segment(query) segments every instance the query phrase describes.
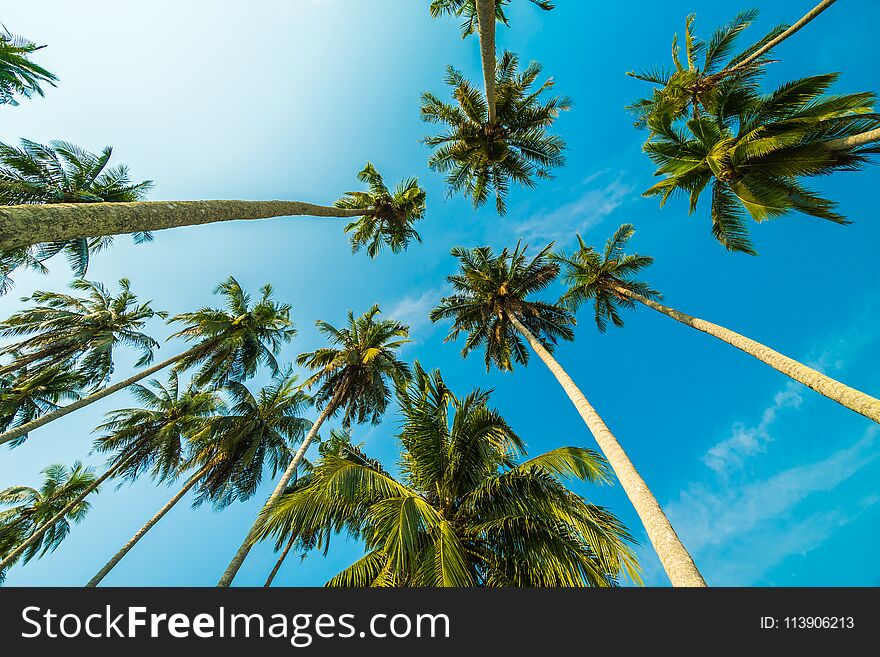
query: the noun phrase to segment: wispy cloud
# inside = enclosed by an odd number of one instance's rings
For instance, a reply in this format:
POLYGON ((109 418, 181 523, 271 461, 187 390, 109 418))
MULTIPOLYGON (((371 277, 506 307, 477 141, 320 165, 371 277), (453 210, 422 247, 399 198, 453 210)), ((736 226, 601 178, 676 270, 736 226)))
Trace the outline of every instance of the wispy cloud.
POLYGON ((569 240, 576 231, 582 233, 598 224, 622 205, 634 188, 623 181, 625 172, 619 172, 612 180, 600 186, 595 183, 609 177, 609 171, 603 170, 590 175, 581 183, 585 188, 576 200, 550 209, 545 209, 515 224, 512 229, 526 241, 543 242, 569 240))
POLYGON ((448 286, 430 288, 422 292, 405 296, 388 306, 387 310, 383 310, 383 314, 390 318, 408 325, 410 329, 410 335, 413 340, 422 339, 433 330, 435 325, 431 322, 428 316, 431 309, 435 307, 443 296, 448 293, 448 286))

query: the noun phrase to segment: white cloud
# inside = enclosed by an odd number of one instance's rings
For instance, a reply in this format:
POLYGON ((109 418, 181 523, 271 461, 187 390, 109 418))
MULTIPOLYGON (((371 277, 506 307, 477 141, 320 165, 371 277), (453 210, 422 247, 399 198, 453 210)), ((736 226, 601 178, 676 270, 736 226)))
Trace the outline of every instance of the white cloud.
POLYGON ((386 317, 404 323, 410 327, 410 336, 413 340, 417 336, 424 337, 434 326, 428 317, 430 310, 434 308, 448 291, 446 287, 428 289, 421 293, 414 294, 403 297, 388 307, 383 313, 386 317))

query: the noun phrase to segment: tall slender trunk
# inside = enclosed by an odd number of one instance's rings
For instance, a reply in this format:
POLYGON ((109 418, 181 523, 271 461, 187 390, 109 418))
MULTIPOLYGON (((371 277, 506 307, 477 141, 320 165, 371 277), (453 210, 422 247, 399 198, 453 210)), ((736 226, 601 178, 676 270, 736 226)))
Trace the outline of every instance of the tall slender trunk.
POLYGON ((140 529, 130 539, 98 572, 86 585, 86 587, 96 587, 106 576, 155 524, 171 510, 201 478, 210 468, 209 464, 190 477, 181 489, 140 529))
POLYGON ((35 543, 55 524, 61 520, 74 508, 79 504, 101 484, 115 474, 132 459, 128 457, 119 461, 107 470, 78 496, 19 545, 5 556, 0 564, 0 572, 13 564, 26 549, 35 543))
POLYGON ((526 339, 560 384, 595 438, 645 527, 648 536, 673 586, 680 587, 706 587, 705 581, 653 494, 613 434, 573 381, 543 345, 515 316, 509 315, 510 321, 526 339))
POLYGON ((263 512, 283 494, 290 480, 295 473, 307 450, 317 435, 323 422, 334 413, 344 393, 344 388, 340 388, 322 411, 295 454, 291 462, 283 474, 275 489, 264 505, 242 543, 218 583, 217 587, 229 587, 252 547, 257 534, 263 512))
POLYGON ((210 200, 206 201, 157 201, 90 203, 70 203, 11 206, 0 208, 0 248, 7 250, 25 247, 38 243, 148 231, 234 220, 253 220, 284 216, 304 215, 322 217, 356 217, 365 214, 364 210, 344 209, 294 201, 265 201, 210 200))
POLYGON ((797 32, 805 26, 825 10, 835 3, 837 0, 823 0, 797 22, 775 38, 733 66, 722 71, 713 77, 720 78, 731 74, 747 66, 755 60, 759 58, 797 32))
POLYGON ((878 128, 859 134, 823 142, 823 144, 828 150, 850 149, 866 145, 872 143, 880 141, 880 128, 878 128))
POLYGON ((876 422, 880 422, 880 400, 848 386, 820 372, 786 356, 758 342, 723 327, 689 315, 637 294, 621 286, 612 288, 620 294, 636 301, 683 324, 712 336, 743 351, 811 389, 876 422))
POLYGON ((295 536, 291 536, 276 562, 276 563, 269 575, 264 585, 266 588, 270 587, 274 579, 293 546, 296 538, 295 536))
POLYGON ((488 123, 494 127, 496 120, 495 82, 496 78, 496 50, 495 39, 496 23, 495 0, 476 0, 476 8, 479 32, 482 64, 488 111, 488 123))
POLYGON ((200 344, 188 350, 148 368, 130 377, 81 399, 50 412, 36 419, 14 428, 0 435, 0 445, 9 442, 53 421, 102 399, 118 391, 128 387, 190 355, 197 353, 201 350, 207 348, 205 344, 200 344))

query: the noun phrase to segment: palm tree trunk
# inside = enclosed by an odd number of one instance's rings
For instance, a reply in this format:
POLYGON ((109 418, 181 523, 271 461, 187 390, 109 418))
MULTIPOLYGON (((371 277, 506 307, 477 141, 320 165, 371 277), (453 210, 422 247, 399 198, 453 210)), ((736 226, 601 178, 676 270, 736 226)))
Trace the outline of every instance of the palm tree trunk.
POLYGON ((490 126, 494 126, 496 119, 495 84, 496 76, 496 54, 495 37, 496 23, 495 0, 476 0, 476 8, 479 32, 482 63, 488 111, 488 121, 490 126))
POLYGON ((705 581, 653 494, 611 431, 572 380, 549 352, 515 316, 509 315, 511 322, 526 339, 534 351, 542 360, 561 385, 598 443, 645 527, 648 536, 673 586, 680 587, 706 587, 705 581))
POLYGON ((188 479, 184 486, 139 530, 132 537, 99 571, 86 585, 86 587, 96 587, 117 564, 161 518, 167 514, 204 475, 210 469, 210 465, 203 468, 188 479))
POLYGON ((262 219, 283 216, 354 217, 363 215, 366 211, 322 206, 296 201, 264 201, 211 200, 207 201, 163 201, 88 203, 70 203, 8 206, 0 209, 0 249, 7 250, 25 247, 39 243, 158 230, 226 221, 262 219))
POLYGON ((880 127, 860 134, 823 142, 823 145, 830 150, 846 150, 855 148, 880 141, 880 127))
POLYGON ((733 66, 717 74, 719 78, 729 75, 749 65, 750 63, 759 58, 769 51, 800 30, 825 10, 835 3, 837 0, 823 0, 797 22, 775 38, 756 51, 733 66))
POLYGON ((108 469, 76 498, 68 504, 52 518, 45 523, 13 550, 6 555, 0 563, 0 572, 13 564, 27 548, 39 541, 42 536, 56 523, 65 518, 68 513, 79 504, 101 484, 120 470, 132 459, 128 457, 119 461, 108 469))
POLYGON ((295 536, 291 536, 285 547, 277 560, 264 585, 266 588, 270 587, 274 579, 283 563, 293 546, 296 538, 295 536))
POLYGON ((876 422, 880 422, 880 400, 848 386, 818 371, 788 357, 758 342, 723 327, 686 314, 635 293, 621 286, 614 286, 615 291, 681 323, 708 334, 743 351, 811 389, 876 422))
POLYGON ((169 359, 148 368, 130 377, 83 398, 48 413, 36 419, 14 428, 0 435, 0 445, 9 442, 53 421, 102 399, 118 391, 128 387, 152 374, 161 370, 184 358, 197 353, 201 350, 208 348, 205 344, 199 344, 194 347, 169 359))
POLYGON ((245 538, 218 583, 217 587, 229 587, 252 547, 257 534, 263 512, 283 494, 290 480, 297 470, 307 450, 317 435, 323 422, 334 413, 342 397, 344 389, 340 388, 334 396, 327 404, 315 422, 295 454, 291 462, 283 474, 276 487, 261 510, 245 538))

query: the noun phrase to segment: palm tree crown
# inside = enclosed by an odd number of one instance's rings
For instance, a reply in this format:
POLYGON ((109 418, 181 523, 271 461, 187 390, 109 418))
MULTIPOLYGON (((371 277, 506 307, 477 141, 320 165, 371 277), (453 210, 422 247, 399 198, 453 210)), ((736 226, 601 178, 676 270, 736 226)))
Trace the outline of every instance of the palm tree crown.
POLYGON ((562 277, 567 289, 560 301, 575 312, 586 302, 593 301, 595 309, 595 321, 600 332, 605 332, 609 319, 616 327, 622 327, 624 323, 619 311, 621 307, 632 308, 635 302, 620 292, 621 287, 648 299, 657 299, 661 296, 647 284, 632 278, 654 262, 653 257, 625 253, 626 244, 636 231, 632 224, 623 224, 606 243, 604 250, 600 252, 585 243, 578 234, 579 248, 571 255, 561 254, 553 258, 562 265, 562 277))
POLYGON ((291 305, 272 300, 274 291, 271 285, 262 286, 260 298, 251 305, 251 297, 232 276, 216 287, 215 293, 223 294, 226 302, 226 309, 203 308, 194 312, 178 314, 171 321, 185 324, 184 328, 172 336, 203 345, 203 349, 180 360, 175 367, 180 371, 196 366, 201 366, 195 377, 198 386, 210 382, 221 385, 231 381, 240 381, 253 377, 260 365, 268 367, 274 376, 280 370, 275 357, 282 345, 288 343, 297 334, 290 317, 291 305))
POLYGON ((196 505, 209 500, 216 508, 222 508, 238 500, 245 500, 254 495, 262 479, 263 471, 267 464, 271 467, 273 477, 291 461, 294 445, 301 440, 312 423, 301 416, 311 400, 299 384, 297 378, 289 370, 280 372, 270 384, 260 389, 256 396, 241 382, 229 382, 225 389, 229 399, 227 406, 221 413, 210 418, 202 430, 196 432, 192 438, 192 465, 199 467, 209 466, 198 487, 196 505))
POLYGON ((425 138, 425 143, 435 149, 429 161, 432 169, 446 174, 450 193, 463 192, 472 199, 475 207, 483 205, 494 192, 498 214, 506 212, 505 199, 512 183, 534 188, 536 178, 550 178, 552 169, 564 164, 563 152, 565 144, 562 138, 546 133, 561 111, 571 108, 571 100, 566 97, 554 97, 542 103, 540 97, 555 86, 552 78, 532 89, 542 70, 540 63, 533 62, 522 72, 518 72, 519 58, 506 51, 498 62, 496 78, 496 122, 490 125, 484 92, 464 78, 461 72, 449 66, 446 81, 453 89, 454 104, 446 103, 431 93, 423 93, 421 111, 424 122, 449 126, 445 132, 425 138))
POLYGON ((16 94, 28 98, 33 94, 44 96, 40 84, 45 83, 55 86, 56 76, 30 60, 30 55, 45 46, 39 46, 29 40, 11 33, 5 29, 0 35, 0 104, 18 105, 16 94))
MULTIPOLYGON (((451 15, 464 18, 461 28, 463 38, 475 33, 478 28, 476 0, 432 0, 429 10, 432 18, 437 18, 442 15, 451 15)), ((510 25, 503 9, 511 0, 495 0, 495 8, 496 20, 504 24, 510 25)), ((533 4, 546 11, 554 9, 554 4, 548 0, 530 0, 533 4)))
MULTIPOLYGON (((59 403, 63 401, 73 401, 80 398, 79 390, 86 386, 82 375, 69 369, 66 364, 41 367, 36 373, 32 374, 25 368, 17 373, 0 376, 0 431, 4 432, 34 420, 60 407, 59 403)), ((23 443, 27 438, 27 433, 9 443, 10 447, 15 447, 23 443)))
MULTIPOLYGON (((127 166, 122 165, 107 168, 112 152, 112 147, 105 147, 100 154, 94 154, 66 141, 51 141, 48 146, 22 138, 20 149, 0 142, 0 203, 7 205, 69 203, 127 202, 140 200, 153 185, 152 181, 132 182, 127 166)), ((94 238, 81 238, 36 245, 29 249, 2 252, 6 273, 16 266, 26 265, 39 269, 43 261, 61 252, 65 253, 72 268, 77 276, 84 276, 88 268, 90 255, 107 247, 112 241, 112 236, 94 238)), ((152 235, 146 231, 133 234, 136 243, 153 240, 152 235)))
POLYGON ((316 322, 317 329, 335 346, 321 348, 299 356, 296 363, 315 372, 305 383, 306 387, 317 386, 313 402, 321 407, 335 399, 335 409, 343 409, 343 423, 347 426, 352 423, 379 422, 392 398, 389 382, 400 386, 409 376, 409 366, 397 357, 395 352, 408 341, 408 327, 396 321, 376 319, 381 312, 377 304, 357 319, 349 310, 347 327, 337 328, 324 321, 316 322))
MULTIPOLYGON (((77 461, 71 468, 58 464, 51 465, 42 471, 45 476, 44 482, 39 489, 23 486, 12 486, 0 492, 0 505, 10 507, 0 513, 0 557, 4 557, 32 534, 36 530, 44 525, 95 482, 95 478, 91 470, 77 461)), ((72 521, 77 524, 84 518, 90 507, 90 502, 82 501, 77 504, 61 519, 54 523, 40 539, 25 550, 22 557, 24 563, 35 557, 55 550, 69 533, 72 521)), ((6 574, 0 570, 0 583, 6 574)))
POLYGON ((548 287, 558 276, 560 267, 548 257, 553 244, 546 247, 530 260, 526 256, 527 248, 518 244, 512 252, 506 249, 495 255, 489 246, 467 249, 458 247, 452 250, 452 255, 459 260, 460 272, 447 278, 456 294, 442 299, 440 304, 430 312, 430 319, 435 322, 449 317, 454 322, 446 340, 453 340, 463 333, 467 336, 462 351, 464 357, 477 348, 484 348, 487 371, 493 364, 501 370, 512 371, 514 362, 524 365, 528 363, 529 353, 519 332, 510 320, 513 315, 551 351, 559 339, 572 340, 574 319, 569 310, 559 304, 532 300, 530 296, 548 287))
POLYGON ((610 474, 602 457, 585 449, 561 448, 520 463, 526 447, 498 412, 489 407, 489 394, 476 389, 461 399, 448 390, 438 371, 428 374, 416 364, 413 382, 399 393, 403 421, 399 438, 402 450, 398 479, 354 445, 335 442, 332 449, 325 449, 317 465, 268 511, 262 531, 264 535, 318 536, 317 545, 327 542, 331 531, 344 531, 365 541, 367 555, 329 581, 329 586, 610 586, 624 573, 637 580, 637 567, 628 532, 614 516, 566 488, 561 479, 568 478, 595 483, 607 482, 610 474))
POLYGON ((404 251, 412 240, 421 241, 419 234, 413 227, 413 223, 424 218, 426 199, 426 192, 419 186, 417 178, 410 178, 398 184, 393 193, 385 185, 382 177, 369 161, 366 166, 358 175, 359 180, 369 185, 369 192, 349 192, 335 204, 338 208, 366 210, 364 216, 348 224, 344 231, 353 232, 351 239, 352 251, 356 252, 365 246, 370 257, 376 257, 384 245, 389 247, 394 254, 404 251))
POLYGON ((0 349, 0 355, 11 357, 11 363, 0 368, 4 373, 27 367, 32 371, 45 366, 67 364, 82 377, 84 384, 101 384, 113 373, 114 348, 121 345, 135 349, 141 354, 135 366, 139 367, 151 363, 158 342, 141 331, 147 320, 155 317, 166 317, 166 312, 153 310, 150 301, 140 302, 131 289, 130 281, 124 278, 119 281, 120 291, 114 294, 100 283, 78 279, 73 281, 70 287, 82 296, 46 291, 37 291, 21 301, 35 304, 0 323, 0 337, 17 339, 0 349))

